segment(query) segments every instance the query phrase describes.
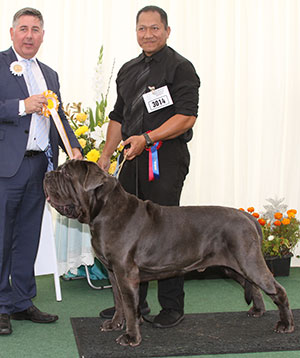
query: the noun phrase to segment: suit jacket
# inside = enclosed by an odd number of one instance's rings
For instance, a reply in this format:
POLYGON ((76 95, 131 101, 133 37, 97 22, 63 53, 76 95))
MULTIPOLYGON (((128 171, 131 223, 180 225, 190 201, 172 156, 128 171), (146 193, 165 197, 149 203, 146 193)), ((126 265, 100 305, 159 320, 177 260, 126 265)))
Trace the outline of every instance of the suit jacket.
MULTIPOLYGON (((19 116, 19 100, 25 100, 29 95, 24 77, 13 75, 10 69, 11 62, 18 61, 12 47, 6 51, 0 52, 0 177, 11 177, 16 174, 24 157, 28 138, 31 119, 31 114, 23 116, 19 116)), ((56 93, 61 103, 60 91, 60 87, 57 73, 46 65, 38 61, 40 67, 47 85, 47 89, 56 93)), ((54 122, 50 116, 50 142, 52 147, 54 168, 56 168, 58 163, 58 144, 64 149, 63 144, 56 129, 54 122)), ((62 121, 70 141, 71 146, 81 148, 69 124, 60 104, 58 112, 62 121)))

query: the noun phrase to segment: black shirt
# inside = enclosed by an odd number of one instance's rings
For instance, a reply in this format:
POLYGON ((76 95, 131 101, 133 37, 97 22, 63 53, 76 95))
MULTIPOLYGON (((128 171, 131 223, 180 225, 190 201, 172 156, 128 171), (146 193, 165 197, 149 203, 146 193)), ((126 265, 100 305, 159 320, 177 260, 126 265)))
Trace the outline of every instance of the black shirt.
MULTIPOLYGON (((198 110, 199 91, 200 81, 192 63, 179 54, 167 45, 158 52, 151 56, 149 82, 145 92, 150 92, 148 85, 157 89, 163 86, 167 85, 174 104, 148 114, 148 112, 145 105, 144 112, 142 132, 155 129, 176 114, 180 114, 190 116, 197 116, 198 110)), ((117 77, 117 99, 113 111, 109 113, 109 118, 122 124, 122 136, 124 140, 133 135, 142 133, 130 133, 127 125, 131 120, 131 106, 132 102, 135 97, 135 82, 138 75, 142 70, 146 56, 142 53, 136 58, 124 64, 120 70, 117 77)), ((192 129, 181 136, 185 141, 189 141, 192 136, 192 129)))

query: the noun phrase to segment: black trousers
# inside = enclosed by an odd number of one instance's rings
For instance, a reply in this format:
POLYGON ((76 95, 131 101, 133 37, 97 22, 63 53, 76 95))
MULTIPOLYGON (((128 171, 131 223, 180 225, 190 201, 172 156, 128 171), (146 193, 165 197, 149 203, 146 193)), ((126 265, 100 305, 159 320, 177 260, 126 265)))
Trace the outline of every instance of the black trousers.
MULTIPOLYGON (((120 174, 119 178, 120 182, 126 191, 137 196, 143 200, 150 200, 160 205, 173 206, 179 206, 180 198, 184 181, 188 171, 190 161, 190 157, 186 143, 178 138, 164 142, 158 152, 160 178, 150 182, 148 170, 149 164, 149 153, 145 149, 140 156, 131 161, 126 161, 120 174)), ((158 299, 160 304, 163 309, 173 309, 183 314, 184 306, 184 277, 174 277, 158 281, 158 299)), ((140 306, 144 303, 147 294, 148 282, 140 284, 140 306)))

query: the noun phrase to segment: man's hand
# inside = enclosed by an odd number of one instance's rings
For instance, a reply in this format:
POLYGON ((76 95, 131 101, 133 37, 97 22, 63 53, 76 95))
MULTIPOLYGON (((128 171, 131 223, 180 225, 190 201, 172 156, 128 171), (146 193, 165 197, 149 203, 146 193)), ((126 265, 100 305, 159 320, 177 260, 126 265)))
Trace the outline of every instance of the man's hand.
POLYGON ((43 107, 44 103, 46 106, 48 103, 48 102, 45 96, 41 94, 37 95, 33 95, 29 97, 24 100, 25 110, 26 114, 39 113, 41 113, 41 111, 43 107))
POLYGON ((79 148, 75 147, 76 148, 72 148, 73 155, 73 159, 77 159, 82 160, 83 158, 83 157, 79 148))
POLYGON ((100 168, 106 172, 108 172, 108 171, 110 167, 111 162, 110 161, 110 157, 107 156, 102 153, 102 154, 99 159, 97 163, 100 168))
POLYGON ((145 148, 146 141, 143 135, 138 135, 140 136, 132 136, 123 142, 124 147, 127 145, 131 146, 127 149, 124 149, 124 157, 125 155, 127 160, 131 160, 142 153, 145 148))

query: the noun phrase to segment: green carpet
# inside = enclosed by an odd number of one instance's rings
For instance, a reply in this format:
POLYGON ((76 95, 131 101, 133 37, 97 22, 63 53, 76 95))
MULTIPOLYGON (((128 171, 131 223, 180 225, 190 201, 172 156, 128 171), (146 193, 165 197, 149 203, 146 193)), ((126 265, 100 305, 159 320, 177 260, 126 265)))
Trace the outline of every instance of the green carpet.
MULTIPOLYGON (((39 309, 59 315, 59 320, 53 324, 47 325, 37 324, 27 321, 12 321, 13 335, 0 337, 0 358, 78 358, 78 353, 72 328, 69 317, 97 317, 99 311, 113 305, 112 293, 110 289, 99 291, 90 288, 86 280, 66 281, 61 280, 63 302, 56 302, 54 284, 52 275, 37 277, 37 285, 38 293, 34 303, 39 309)), ((185 313, 201 313, 247 311, 248 307, 243 298, 243 291, 240 286, 230 279, 213 279, 211 280, 190 280, 185 282, 185 313)), ((300 309, 300 268, 292 268, 290 276, 278 278, 279 283, 283 285, 286 289, 292 309, 300 309)), ((204 358, 300 358, 300 350, 296 351, 261 353, 229 354, 198 356, 204 358)), ((147 298, 153 315, 157 314, 160 309, 157 299, 157 283, 151 281, 147 298)), ((265 301, 267 310, 276 310, 272 301, 266 296, 265 301)), ((98 282, 93 282, 98 286, 98 282)))

